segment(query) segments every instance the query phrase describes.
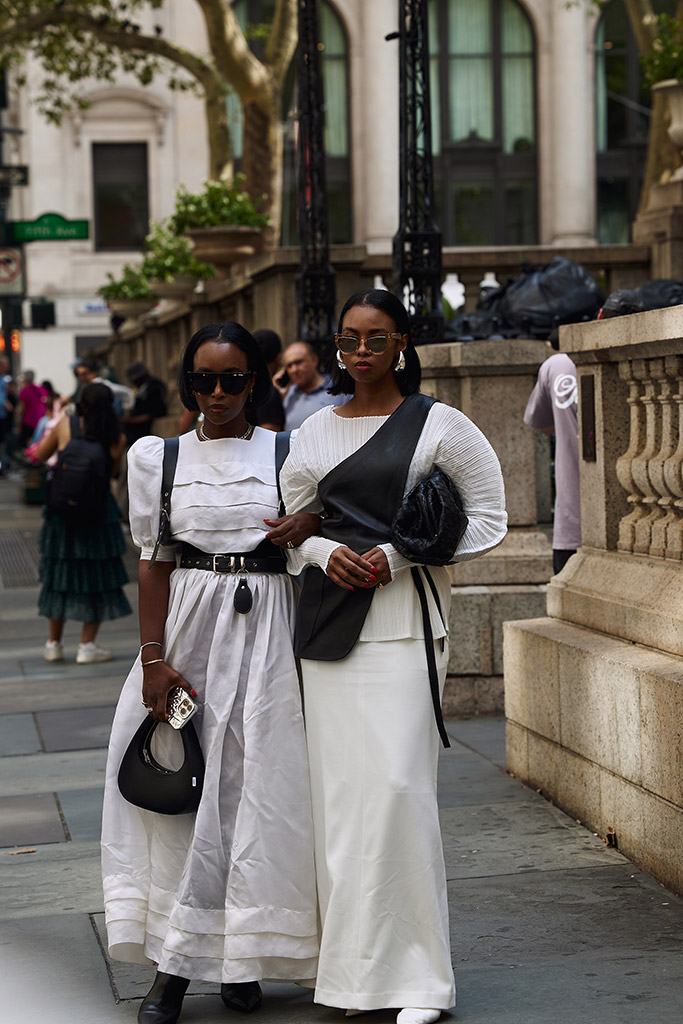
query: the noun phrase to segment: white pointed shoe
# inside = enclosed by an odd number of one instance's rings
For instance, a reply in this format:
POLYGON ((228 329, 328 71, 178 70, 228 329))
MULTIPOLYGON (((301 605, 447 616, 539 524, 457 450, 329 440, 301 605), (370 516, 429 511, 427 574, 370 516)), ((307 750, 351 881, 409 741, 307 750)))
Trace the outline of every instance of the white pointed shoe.
POLYGON ((420 1008, 403 1008, 397 1016, 397 1024, 432 1024, 438 1020, 442 1012, 440 1009, 420 1008))

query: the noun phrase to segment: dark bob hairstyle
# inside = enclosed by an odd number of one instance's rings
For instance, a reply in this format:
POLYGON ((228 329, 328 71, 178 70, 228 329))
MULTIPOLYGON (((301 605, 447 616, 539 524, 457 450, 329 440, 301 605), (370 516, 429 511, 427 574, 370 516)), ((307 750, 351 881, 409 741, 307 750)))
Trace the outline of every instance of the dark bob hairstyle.
MULTIPOLYGON (((410 321, 409 316, 401 300, 392 292, 382 289, 370 289, 353 294, 344 304, 339 318, 338 333, 341 333, 344 319, 350 309, 359 306, 370 306, 387 314, 394 322, 397 331, 408 336, 408 341, 404 353, 406 365, 404 370, 396 374, 396 382, 402 395, 405 396, 419 392, 421 379, 421 368, 418 355, 410 336, 410 321)), ((331 386, 328 392, 333 395, 354 393, 355 383, 347 371, 339 368, 334 352, 330 368, 331 386)))
POLYGON ((199 411, 195 397, 186 380, 186 373, 194 371, 194 358, 197 351, 205 342, 229 343, 234 344, 246 353, 248 370, 256 375, 251 402, 254 406, 261 404, 269 394, 271 387, 271 380, 264 356, 250 332, 236 322, 219 322, 209 324, 197 331, 189 341, 183 353, 178 372, 178 391, 182 403, 188 410, 199 411))

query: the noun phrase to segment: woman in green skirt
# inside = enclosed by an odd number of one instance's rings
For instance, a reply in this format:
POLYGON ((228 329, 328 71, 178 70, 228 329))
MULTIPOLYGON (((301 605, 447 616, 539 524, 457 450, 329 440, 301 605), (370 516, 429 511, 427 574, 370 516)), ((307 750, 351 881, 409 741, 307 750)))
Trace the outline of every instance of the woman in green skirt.
MULTIPOLYGON (((114 655, 96 644, 96 637, 101 621, 131 614, 132 610, 121 586, 129 581, 122 560, 125 544, 120 524, 120 512, 107 486, 106 495, 100 510, 80 521, 46 509, 39 541, 41 557, 39 574, 42 587, 39 599, 38 612, 49 619, 49 637, 43 654, 47 661, 63 661, 62 635, 65 620, 75 620, 83 623, 76 661, 82 664, 111 660, 114 655)), ((35 455, 45 463, 56 451, 60 456, 73 437, 81 437, 98 443, 104 451, 104 469, 107 480, 115 475, 126 443, 113 407, 112 390, 104 384, 91 383, 84 388, 79 399, 76 417, 63 417, 51 432, 39 444, 35 455)))

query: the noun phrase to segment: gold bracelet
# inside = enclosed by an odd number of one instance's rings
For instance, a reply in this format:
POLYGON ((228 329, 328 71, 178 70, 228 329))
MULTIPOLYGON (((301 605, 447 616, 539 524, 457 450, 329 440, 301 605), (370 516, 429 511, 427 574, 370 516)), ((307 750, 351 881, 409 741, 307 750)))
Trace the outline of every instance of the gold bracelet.
POLYGON ((164 662, 165 659, 154 659, 144 663, 141 662, 143 668, 153 664, 158 663, 164 662))

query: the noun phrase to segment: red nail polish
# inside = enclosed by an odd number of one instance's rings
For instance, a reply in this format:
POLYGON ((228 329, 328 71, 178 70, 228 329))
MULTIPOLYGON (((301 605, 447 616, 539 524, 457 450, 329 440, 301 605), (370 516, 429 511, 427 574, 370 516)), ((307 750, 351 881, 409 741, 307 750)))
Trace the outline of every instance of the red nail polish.
POLYGON ((266 539, 270 539, 270 534, 268 533, 265 535, 266 539))
POLYGON ((191 691, 191 695, 195 697, 197 696, 197 692, 193 689, 191 691))

